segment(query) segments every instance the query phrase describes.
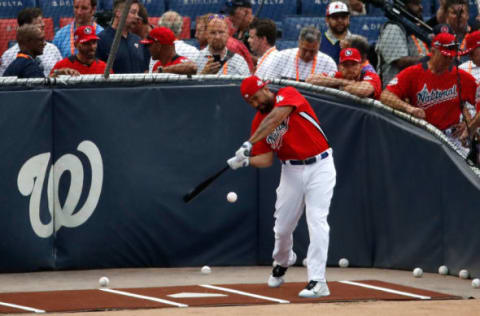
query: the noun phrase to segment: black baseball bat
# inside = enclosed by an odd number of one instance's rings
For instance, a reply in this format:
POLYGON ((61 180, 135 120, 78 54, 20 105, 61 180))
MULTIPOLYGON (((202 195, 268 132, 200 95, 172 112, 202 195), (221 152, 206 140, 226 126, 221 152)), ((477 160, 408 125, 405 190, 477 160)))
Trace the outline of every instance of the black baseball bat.
POLYGON ((218 171, 212 176, 203 181, 188 193, 184 195, 183 200, 186 204, 187 203, 189 202, 204 190, 216 179, 227 170, 230 168, 227 164, 226 166, 222 167, 222 169, 218 171))

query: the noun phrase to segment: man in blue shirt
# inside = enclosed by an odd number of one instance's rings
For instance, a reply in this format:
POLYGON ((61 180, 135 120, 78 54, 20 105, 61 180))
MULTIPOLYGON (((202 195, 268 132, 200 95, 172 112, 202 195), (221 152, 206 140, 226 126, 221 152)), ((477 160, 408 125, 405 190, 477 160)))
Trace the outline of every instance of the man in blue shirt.
POLYGON ((349 30, 350 20, 350 14, 348 6, 344 2, 336 1, 330 3, 327 7, 325 20, 327 24, 327 31, 322 34, 320 49, 319 50, 333 58, 336 64, 339 64, 340 41, 350 34, 349 30))
MULTIPOLYGON (((129 31, 138 23, 139 15, 138 17, 139 7, 138 0, 133 0, 127 16, 124 28, 123 28, 119 46, 113 65, 113 70, 115 74, 128 73, 143 73, 147 70, 150 56, 148 53, 148 59, 146 59, 145 52, 146 48, 140 42, 140 37, 129 31)), ((97 53, 97 57, 102 61, 107 62, 110 51, 114 38, 125 4, 126 0, 115 0, 114 5, 114 18, 111 26, 109 26, 102 32, 98 35, 100 39, 98 42, 97 53)))
POLYGON ((93 16, 96 10, 97 0, 74 0, 73 4, 74 12, 74 21, 60 29, 55 35, 53 42, 61 52, 63 58, 65 58, 76 54, 78 52, 75 48, 74 34, 77 28, 88 25, 92 26, 97 35, 104 30, 102 27, 93 21, 93 16))

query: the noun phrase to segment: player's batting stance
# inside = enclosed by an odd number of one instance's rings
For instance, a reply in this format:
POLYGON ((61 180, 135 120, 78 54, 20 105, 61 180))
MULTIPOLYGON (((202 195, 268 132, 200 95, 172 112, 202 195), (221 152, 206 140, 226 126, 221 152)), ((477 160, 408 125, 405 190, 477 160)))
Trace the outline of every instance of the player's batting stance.
POLYGON ((297 257, 293 250, 293 233, 305 207, 310 239, 307 257, 308 284, 298 295, 307 298, 326 296, 330 294, 325 277, 325 272, 329 240, 329 227, 327 218, 336 180, 336 172, 330 147, 313 110, 307 100, 293 87, 283 87, 274 95, 264 82, 254 75, 245 79, 241 85, 241 93, 245 100, 258 111, 252 123, 251 136, 226 163, 233 169, 250 166, 262 168, 272 166, 274 151, 282 163, 282 169, 280 183, 277 189, 277 196, 274 227, 275 239, 273 258, 275 262, 273 270, 268 282, 269 287, 279 287, 284 282, 283 277, 288 267, 296 262, 297 257))

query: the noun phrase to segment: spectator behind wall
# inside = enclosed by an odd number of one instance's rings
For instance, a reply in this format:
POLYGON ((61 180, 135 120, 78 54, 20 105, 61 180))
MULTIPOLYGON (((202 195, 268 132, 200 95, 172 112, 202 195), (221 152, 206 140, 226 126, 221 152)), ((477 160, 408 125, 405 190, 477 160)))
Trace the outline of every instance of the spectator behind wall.
POLYGON ((264 78, 270 63, 274 60, 274 56, 279 53, 275 46, 277 30, 276 29, 276 25, 274 21, 270 19, 256 19, 250 24, 249 36, 248 40, 252 51, 256 56, 254 57, 257 61, 255 75, 260 78, 264 78))
POLYGON ((350 20, 350 12, 348 6, 344 2, 338 1, 330 3, 327 7, 325 20, 327 25, 327 30, 322 35, 320 47, 320 51, 332 57, 337 65, 339 61, 340 41, 351 34, 349 30, 350 20))
MULTIPOLYGON (((196 29, 195 36, 199 44, 200 49, 203 49, 208 44, 207 27, 209 21, 214 18, 224 19, 226 18, 222 15, 212 13, 208 13, 197 18, 196 29)), ((241 55, 247 63, 250 72, 253 73, 254 67, 252 57, 246 46, 240 41, 236 39, 229 35, 227 42, 227 49, 232 52, 241 55)), ((229 22, 226 20, 227 24, 229 22)))
POLYGON ((337 65, 331 57, 319 51, 321 36, 321 32, 313 26, 305 26, 300 32, 298 43, 298 48, 285 49, 274 56, 273 60, 266 72, 265 78, 285 78, 303 82, 309 75, 317 73, 328 73, 337 71, 337 65))
POLYGON ((201 74, 236 75, 246 76, 251 75, 248 66, 243 57, 227 49, 227 42, 229 38, 227 22, 224 19, 216 15, 208 21, 207 31, 208 46, 201 50, 199 52, 195 61, 198 67, 198 73, 201 74))
POLYGON ((52 75, 58 73, 59 69, 66 68, 72 69, 72 75, 77 76, 77 75, 96 74, 104 74, 106 65, 103 61, 97 59, 96 54, 97 44, 99 37, 95 34, 92 26, 80 26, 75 32, 74 36, 75 46, 77 53, 76 55, 70 56, 58 62, 54 67, 51 72, 52 75))
POLYGON ((80 26, 91 25, 97 34, 103 31, 104 28, 95 23, 93 17, 96 10, 97 0, 73 0, 73 7, 74 21, 60 29, 55 35, 53 42, 59 49, 63 58, 76 54, 75 45, 73 38, 75 30, 80 26))
POLYGON ((250 0, 226 0, 225 5, 226 9, 225 10, 228 15, 226 19, 227 23, 229 26, 229 34, 234 38, 240 41, 251 51, 249 45, 248 41, 249 31, 249 27, 253 20, 252 7, 250 0))
POLYGON ((138 15, 139 17, 136 23, 131 31, 142 39, 145 39, 148 35, 150 31, 155 27, 149 23, 148 17, 148 13, 145 7, 142 3, 139 2, 139 8, 138 15))
MULTIPOLYGON (((44 31, 37 26, 32 24, 25 24, 18 28, 16 35, 16 39, 20 49, 16 56, 16 59, 8 66, 3 75, 5 77, 30 78, 45 78, 44 71, 41 65, 40 61, 37 57, 43 54, 43 51, 46 43, 44 31)), ((72 74, 72 69, 61 69, 54 75, 63 75, 72 74)))
POLYGON ((378 100, 382 91, 382 85, 379 76, 375 73, 363 70, 361 53, 355 48, 346 48, 341 50, 340 55, 339 72, 328 74, 315 74, 308 77, 306 82, 311 84, 335 88, 348 92, 359 97, 370 97, 378 100))
POLYGON ((357 49, 360 53, 362 58, 362 70, 377 73, 376 71, 368 59, 368 55, 370 51, 370 46, 367 39, 363 36, 355 34, 351 34, 341 41, 340 45, 342 49, 347 48, 353 48, 357 49))
MULTIPOLYGON (((18 13, 17 20, 18 27, 28 24, 34 25, 40 28, 44 32, 45 26, 41 9, 37 8, 25 8, 18 13)), ((43 50, 43 54, 39 56, 40 64, 44 71, 44 75, 48 76, 56 62, 62 59, 60 52, 56 46, 46 41, 46 45, 43 50)), ((18 43, 17 43, 4 52, 0 59, 0 76, 2 76, 8 66, 15 60, 20 49, 18 43)))
MULTIPOLYGON (((381 79, 384 87, 403 69, 407 67, 418 63, 422 57, 427 55, 429 51, 427 44, 422 41, 413 34, 408 33, 404 27, 400 24, 392 21, 387 21, 382 27, 380 33, 375 49, 378 57, 377 70, 380 74, 381 79)), ((423 21, 423 8, 420 0, 405 0, 406 7, 408 11, 419 19, 423 21)))
MULTIPOLYGON (((138 0, 133 0, 127 16, 120 40, 119 47, 113 65, 113 70, 116 74, 135 73, 144 73, 148 68, 148 63, 149 59, 146 59, 145 52, 146 48, 140 43, 141 38, 133 33, 129 30, 133 29, 138 21, 138 15, 139 7, 138 0)), ((109 26, 102 32, 98 35, 100 39, 98 42, 97 53, 97 57, 102 61, 107 62, 108 58, 115 34, 119 24, 121 16, 125 6, 126 0, 115 0, 113 10, 114 14, 114 18, 111 26, 109 26)))
MULTIPOLYGON (((466 47, 465 35, 469 32, 471 28, 468 24, 469 14, 469 9, 468 0, 446 0, 445 6, 446 14, 446 24, 451 27, 458 43, 460 43, 459 50, 463 51, 466 47)), ((460 56, 460 61, 464 62, 468 60, 468 55, 460 56)))

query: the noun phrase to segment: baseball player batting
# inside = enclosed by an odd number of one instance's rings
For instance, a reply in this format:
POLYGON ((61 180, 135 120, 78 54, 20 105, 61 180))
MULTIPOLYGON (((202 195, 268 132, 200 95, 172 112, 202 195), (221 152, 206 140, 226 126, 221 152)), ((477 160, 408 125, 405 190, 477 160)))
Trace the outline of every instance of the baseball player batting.
POLYGON ((293 233, 305 208, 310 240, 307 257, 308 285, 299 293, 300 297, 313 298, 330 295, 325 276, 330 229, 327 218, 336 180, 336 174, 331 149, 317 119, 316 115, 307 100, 294 87, 283 87, 276 93, 271 92, 266 83, 254 75, 243 80, 240 89, 245 100, 258 111, 252 122, 251 136, 226 163, 233 169, 249 166, 261 168, 272 166, 274 152, 282 162, 280 183, 277 189, 277 198, 274 215, 275 221, 274 227, 275 243, 273 252, 274 266, 268 281, 269 287, 280 287, 284 281, 283 277, 288 267, 296 262, 297 257, 293 250, 293 233))

